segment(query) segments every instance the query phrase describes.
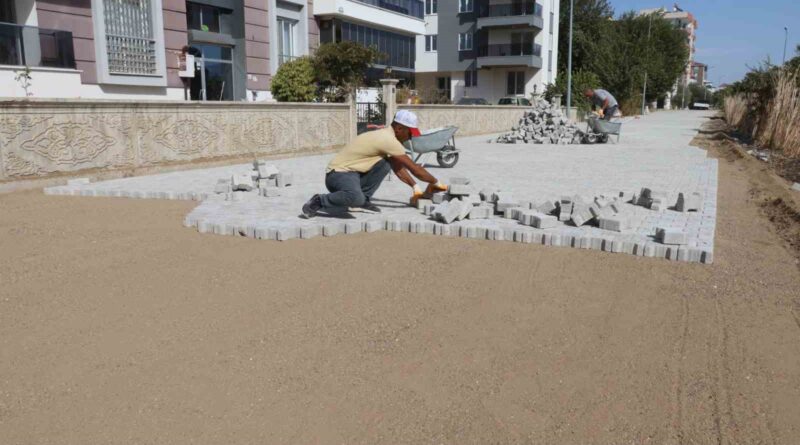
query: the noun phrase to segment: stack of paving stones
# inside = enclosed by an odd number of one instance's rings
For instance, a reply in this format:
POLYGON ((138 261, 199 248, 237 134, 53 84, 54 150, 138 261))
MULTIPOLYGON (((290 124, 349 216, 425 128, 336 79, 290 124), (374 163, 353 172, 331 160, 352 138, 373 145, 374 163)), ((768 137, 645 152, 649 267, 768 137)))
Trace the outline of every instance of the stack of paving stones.
POLYGON ((224 195, 226 200, 236 201, 240 200, 249 199, 254 196, 258 196, 270 198, 281 196, 281 188, 287 187, 291 185, 293 181, 293 175, 289 173, 280 172, 276 166, 268 164, 262 160, 256 160, 253 164, 253 170, 245 173, 234 174, 230 177, 221 178, 218 180, 214 190, 215 193, 224 195))
POLYGON ((545 99, 535 103, 533 109, 526 112, 519 122, 517 126, 512 127, 512 132, 499 136, 495 142, 512 144, 521 143, 548 144, 580 144, 583 137, 582 131, 578 129, 577 125, 570 123, 568 119, 558 107, 553 107, 545 99))

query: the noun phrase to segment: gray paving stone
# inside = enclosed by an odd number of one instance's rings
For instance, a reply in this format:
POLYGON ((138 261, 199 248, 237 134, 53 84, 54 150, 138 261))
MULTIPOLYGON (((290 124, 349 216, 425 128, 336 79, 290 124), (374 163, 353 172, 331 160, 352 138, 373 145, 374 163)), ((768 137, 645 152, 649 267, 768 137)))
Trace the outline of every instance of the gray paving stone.
MULTIPOLYGON (((703 117, 702 113, 658 113, 626 124, 626 134, 620 144, 562 147, 551 145, 487 145, 484 138, 460 138, 461 159, 455 168, 437 172, 443 183, 453 184, 453 177, 471 178, 470 186, 489 195, 506 192, 530 202, 543 203, 568 196, 577 204, 580 196, 588 205, 596 196, 610 201, 609 210, 630 217, 631 229, 622 233, 602 232, 598 227, 559 222, 547 232, 560 235, 560 244, 585 247, 590 239, 608 237, 612 240, 623 239, 623 251, 627 253, 625 241, 632 237, 634 255, 644 255, 646 243, 652 242, 656 227, 675 227, 685 231, 687 239, 700 249, 700 262, 713 262, 714 234, 717 212, 717 160, 707 158, 705 151, 688 145, 703 117), (657 212, 645 207, 622 204, 621 209, 616 206, 643 187, 667 197, 667 207, 676 204, 679 194, 697 192, 703 195, 702 207, 696 212, 681 213, 669 209, 657 212)), ((308 231, 305 227, 322 227, 334 219, 323 217, 306 220, 299 217, 301 205, 314 193, 325 193, 324 169, 332 154, 269 161, 281 172, 292 172, 294 179, 290 187, 280 188, 281 197, 262 198, 256 191, 249 192, 238 201, 225 201, 226 189, 220 196, 214 193, 218 179, 244 173, 252 179, 253 163, 118 179, 84 184, 49 187, 44 193, 56 195, 194 200, 200 202, 187 218, 198 231, 211 232, 217 223, 223 224, 218 231, 225 234, 227 225, 245 236, 256 236, 255 228, 275 227, 273 240, 278 238, 278 227, 300 226, 299 237, 308 231)), ((409 195, 409 188, 399 180, 384 182, 372 200, 384 209, 380 216, 354 210, 350 215, 365 228, 369 225, 377 230, 384 230, 389 220, 397 220, 397 229, 421 231, 420 221, 433 222, 418 209, 402 205, 409 195)), ((434 224, 434 232, 460 235, 462 225, 486 228, 488 239, 498 239, 496 229, 503 229, 504 238, 515 238, 517 231, 537 232, 538 244, 542 244, 542 231, 521 225, 513 219, 491 218, 478 220, 453 221, 451 226, 434 224)), ((578 205, 573 204, 572 214, 576 214, 578 205)), ((690 262, 693 254, 691 249, 687 251, 690 262)))
POLYGON ((465 195, 469 195, 472 191, 471 187, 466 184, 452 184, 448 186, 448 195, 457 197, 465 195))
POLYGON ((685 231, 678 228, 668 227, 670 228, 656 228, 656 238, 660 243, 674 245, 687 244, 689 240, 685 231))

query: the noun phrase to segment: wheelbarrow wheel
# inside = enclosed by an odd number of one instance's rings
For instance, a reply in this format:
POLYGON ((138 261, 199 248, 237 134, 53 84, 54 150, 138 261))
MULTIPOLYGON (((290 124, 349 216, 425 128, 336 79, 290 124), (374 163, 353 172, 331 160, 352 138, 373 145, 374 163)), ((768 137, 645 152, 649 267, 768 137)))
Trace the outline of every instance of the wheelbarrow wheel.
POLYGON ((608 134, 601 134, 599 138, 599 142, 604 144, 608 142, 609 137, 608 134))
POLYGON ((589 144, 593 144, 597 142, 597 134, 593 133, 589 133, 585 135, 585 142, 589 144))
POLYGON ((437 161, 439 165, 443 168, 451 168, 455 166, 458 161, 459 157, 459 153, 451 151, 443 151, 445 150, 437 152, 437 161))

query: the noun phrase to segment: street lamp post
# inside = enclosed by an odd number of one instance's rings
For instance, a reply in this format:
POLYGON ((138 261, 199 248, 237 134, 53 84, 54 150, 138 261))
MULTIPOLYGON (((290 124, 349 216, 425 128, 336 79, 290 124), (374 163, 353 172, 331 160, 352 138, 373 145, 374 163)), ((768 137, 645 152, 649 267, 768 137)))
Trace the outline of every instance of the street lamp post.
POLYGON ((788 40, 788 27, 785 26, 784 28, 785 34, 785 39, 783 51, 783 63, 785 66, 786 58, 786 52, 788 40))
POLYGON ((572 54, 573 32, 573 14, 574 0, 570 0, 569 36, 568 49, 567 83, 566 110, 567 118, 570 119, 572 84, 572 54))
MULTIPOLYGON (((643 88, 642 99, 642 108, 641 113, 643 117, 645 114, 646 102, 646 98, 647 84, 648 74, 647 67, 645 67, 645 71, 643 88)), ((651 32, 652 18, 653 13, 649 15, 648 34, 647 42, 648 48, 649 51, 649 44, 651 32)), ((648 54, 650 53, 645 53, 648 54)))

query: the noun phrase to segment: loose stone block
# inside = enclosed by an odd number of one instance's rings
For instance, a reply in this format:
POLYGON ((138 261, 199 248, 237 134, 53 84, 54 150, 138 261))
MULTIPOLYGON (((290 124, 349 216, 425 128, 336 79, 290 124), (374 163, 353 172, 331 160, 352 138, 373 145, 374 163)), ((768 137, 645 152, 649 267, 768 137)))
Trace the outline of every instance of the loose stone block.
POLYGON ((433 201, 432 200, 424 199, 419 199, 417 202, 417 208, 421 210, 422 210, 428 205, 432 205, 433 203, 433 201))
POLYGON ((543 229, 552 228, 558 226, 558 219, 554 216, 537 213, 532 217, 531 226, 536 228, 543 229))
POLYGON ((573 208, 572 212, 571 217, 572 222, 578 227, 582 226, 594 218, 594 216, 591 212, 589 206, 582 204, 576 204, 573 208))
POLYGON ((279 169, 275 166, 270 164, 260 163, 265 161, 256 161, 257 164, 254 166, 257 172, 260 179, 266 179, 273 178, 279 175, 280 173, 279 169))
POLYGON ((471 194, 471 189, 469 185, 463 184, 451 184, 448 188, 448 194, 451 196, 462 196, 471 194))
POLYGON ((487 219, 491 217, 493 213, 493 209, 491 207, 481 206, 475 206, 469 211, 468 218, 471 219, 487 219))
POLYGON ((604 208, 609 205, 610 205, 610 201, 605 198, 597 197, 599 198, 595 198, 595 202, 600 209, 604 208))
POLYGON ((278 173, 275 178, 277 187, 286 187, 292 185, 293 181, 293 175, 290 173, 278 173))
POLYGON ((455 221, 460 216, 463 207, 467 206, 460 201, 456 200, 450 202, 446 204, 440 204, 440 206, 444 206, 444 209, 441 211, 437 208, 438 219, 442 222, 449 224, 455 221))
POLYGON ((468 178, 464 177, 454 177, 450 179, 450 185, 469 185, 471 181, 468 178))
POLYGON ((656 228, 656 239, 663 244, 677 245, 686 244, 688 241, 688 237, 685 231, 675 228, 656 228))
POLYGON ((276 197, 281 196, 281 192, 279 188, 275 188, 269 187, 271 188, 263 188, 259 190, 259 192, 260 196, 265 197, 276 197))
POLYGON ((573 209, 573 204, 570 198, 562 198, 559 202, 559 215, 558 217, 559 221, 566 222, 571 218, 571 214, 573 209))
POLYGON ((701 210, 703 206, 703 198, 701 194, 697 192, 694 192, 690 194, 679 193, 678 198, 676 205, 676 211, 682 212, 697 211, 701 210))
POLYGON ((519 203, 515 200, 512 194, 504 192, 499 192, 501 193, 497 193, 497 199, 495 204, 497 213, 503 214, 507 208, 519 207, 519 203))
POLYGON ((270 188, 274 188, 278 186, 277 183, 277 178, 268 178, 266 179, 259 179, 257 184, 260 189, 270 188))
POLYGON ((542 203, 538 205, 537 205, 535 209, 544 214, 550 214, 556 210, 556 208, 555 204, 551 201, 546 201, 542 203))
POLYGON ((487 189, 483 189, 479 192, 479 196, 482 201, 493 203, 496 202, 496 195, 499 191, 495 189, 491 189, 485 188, 487 189))
POLYGON ((237 191, 250 191, 254 189, 253 181, 249 174, 245 173, 243 174, 236 174, 232 175, 231 182, 232 186, 232 190, 237 191))
POLYGON ((599 227, 604 230, 607 230, 619 232, 630 228, 630 222, 628 218, 617 216, 612 217, 603 217, 598 219, 599 227))
POLYGON ((423 209, 423 214, 427 216, 432 216, 437 205, 433 203, 429 204, 426 204, 424 208, 423 209))
POLYGON ((469 214, 474 207, 470 202, 460 201, 460 211, 459 215, 457 219, 460 221, 466 219, 469 214))
POLYGON ((440 204, 447 201, 446 196, 447 198, 447 193, 445 192, 437 192, 432 195, 432 200, 431 198, 432 203, 436 204, 440 204))

